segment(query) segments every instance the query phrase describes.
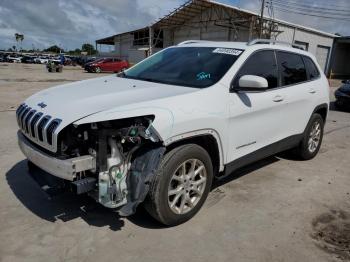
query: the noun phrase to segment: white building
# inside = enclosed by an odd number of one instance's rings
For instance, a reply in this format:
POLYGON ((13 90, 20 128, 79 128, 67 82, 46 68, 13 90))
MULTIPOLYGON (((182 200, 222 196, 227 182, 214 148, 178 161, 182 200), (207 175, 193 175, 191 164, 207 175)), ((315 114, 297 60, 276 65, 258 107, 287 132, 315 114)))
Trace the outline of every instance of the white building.
POLYGON ((276 19, 272 19, 265 16, 263 24, 262 35, 260 37, 260 18, 258 13, 246 10, 209 0, 191 0, 182 5, 166 16, 150 26, 133 31, 119 34, 102 39, 96 40, 96 46, 104 44, 109 45, 114 45, 114 50, 113 54, 127 59, 132 63, 136 63, 146 57, 151 49, 151 52, 155 52, 163 48, 188 40, 238 41, 248 41, 257 38, 270 38, 298 45, 309 51, 315 55, 319 63, 326 72, 328 71, 331 51, 335 35, 299 25, 276 19))

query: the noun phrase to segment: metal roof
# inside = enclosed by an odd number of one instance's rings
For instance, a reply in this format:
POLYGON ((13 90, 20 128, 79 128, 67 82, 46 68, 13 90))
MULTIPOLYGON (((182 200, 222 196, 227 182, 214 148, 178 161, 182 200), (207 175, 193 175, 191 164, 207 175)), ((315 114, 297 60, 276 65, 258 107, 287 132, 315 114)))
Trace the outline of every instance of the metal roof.
POLYGON ((140 31, 148 29, 148 27, 144 27, 144 28, 137 29, 132 31, 125 32, 118 34, 113 35, 105 38, 99 39, 95 41, 97 45, 98 44, 113 45, 115 44, 114 39, 115 37, 127 34, 129 34, 140 31))
MULTIPOLYGON (((225 4, 211 0, 189 0, 162 18, 161 18, 150 26, 161 28, 159 27, 174 26, 185 26, 187 21, 201 14, 205 10, 217 6, 223 7, 228 9, 238 11, 243 23, 246 18, 253 16, 257 18, 260 16, 258 13, 227 4, 225 4)), ((283 20, 277 19, 271 19, 270 17, 264 16, 264 19, 267 20, 274 21, 280 24, 307 31, 320 35, 335 38, 339 36, 333 34, 322 31, 312 28, 288 22, 283 20)), ((118 34, 105 38, 97 40, 96 41, 97 44, 114 44, 114 37, 138 31, 148 29, 145 27, 140 29, 122 33, 118 34)), ((196 23, 201 23, 199 22, 193 22, 196 23)))
MULTIPOLYGON (((174 10, 170 13, 157 21, 153 26, 174 25, 174 26, 183 24, 187 21, 195 16, 200 14, 204 10, 210 8, 214 6, 220 6, 232 10, 238 11, 246 15, 260 17, 258 13, 227 4, 225 4, 211 0, 190 0, 174 10)), ((329 37, 339 37, 333 34, 322 31, 312 28, 296 24, 279 19, 271 19, 270 17, 264 16, 264 20, 272 20, 280 24, 282 24, 307 31, 309 31, 317 34, 322 35, 329 37)))

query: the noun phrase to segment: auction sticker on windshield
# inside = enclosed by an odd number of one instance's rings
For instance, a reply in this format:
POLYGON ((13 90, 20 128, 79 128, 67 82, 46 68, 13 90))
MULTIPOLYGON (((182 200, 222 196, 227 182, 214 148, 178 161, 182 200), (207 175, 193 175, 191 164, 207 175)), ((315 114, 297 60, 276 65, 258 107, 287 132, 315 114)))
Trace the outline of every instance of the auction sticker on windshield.
POLYGON ((242 50, 237 49, 225 48, 215 48, 217 49, 213 50, 213 53, 227 54, 229 55, 238 56, 244 51, 242 50))

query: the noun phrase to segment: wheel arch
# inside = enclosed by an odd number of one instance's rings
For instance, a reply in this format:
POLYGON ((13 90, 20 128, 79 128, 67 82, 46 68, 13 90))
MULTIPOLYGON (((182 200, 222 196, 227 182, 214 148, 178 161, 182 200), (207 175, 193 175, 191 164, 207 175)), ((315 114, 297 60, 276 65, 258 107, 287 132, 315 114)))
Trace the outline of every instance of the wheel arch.
POLYGON ((316 106, 313 112, 313 114, 318 113, 316 114, 320 114, 324 121, 324 123, 325 123, 328 113, 328 104, 324 103, 325 104, 321 104, 317 106, 316 106))
POLYGON ((166 147, 166 153, 173 149, 179 146, 186 144, 196 144, 204 148, 208 153, 212 161, 215 176, 220 172, 224 170, 224 165, 223 161, 224 159, 223 155, 222 144, 219 136, 216 131, 210 129, 208 130, 201 130, 183 134, 168 139, 163 143, 166 147))

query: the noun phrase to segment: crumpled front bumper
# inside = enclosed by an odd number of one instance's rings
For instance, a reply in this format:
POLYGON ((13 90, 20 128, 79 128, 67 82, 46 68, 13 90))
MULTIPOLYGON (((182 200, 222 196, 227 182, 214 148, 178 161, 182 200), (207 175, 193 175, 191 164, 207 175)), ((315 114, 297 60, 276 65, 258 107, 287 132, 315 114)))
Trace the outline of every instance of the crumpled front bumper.
POLYGON ((86 155, 73 158, 67 159, 62 160, 51 156, 30 144, 28 141, 20 131, 17 132, 19 146, 22 152, 27 158, 28 160, 32 162, 39 167, 52 175, 66 180, 73 181, 75 178, 77 173, 84 171, 91 170, 95 170, 96 166, 96 159, 90 155, 86 155))

